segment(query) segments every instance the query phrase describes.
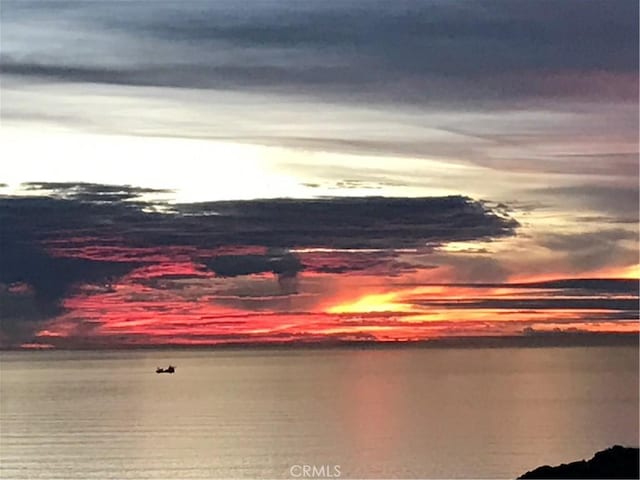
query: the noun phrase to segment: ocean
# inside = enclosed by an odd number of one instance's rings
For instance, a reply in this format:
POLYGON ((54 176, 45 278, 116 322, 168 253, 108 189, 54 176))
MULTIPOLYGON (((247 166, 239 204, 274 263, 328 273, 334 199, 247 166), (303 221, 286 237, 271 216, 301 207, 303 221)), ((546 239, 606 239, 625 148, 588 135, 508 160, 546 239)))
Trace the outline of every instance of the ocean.
POLYGON ((471 348, 160 350, 114 351, 29 351, 0 353, 0 476, 4 479, 85 479, 343 478, 512 478, 543 464, 555 464, 591 457, 594 452, 615 444, 638 446, 639 402, 638 349, 634 347, 577 347, 569 348, 471 348), (155 367, 177 366, 176 374, 155 374, 155 367))

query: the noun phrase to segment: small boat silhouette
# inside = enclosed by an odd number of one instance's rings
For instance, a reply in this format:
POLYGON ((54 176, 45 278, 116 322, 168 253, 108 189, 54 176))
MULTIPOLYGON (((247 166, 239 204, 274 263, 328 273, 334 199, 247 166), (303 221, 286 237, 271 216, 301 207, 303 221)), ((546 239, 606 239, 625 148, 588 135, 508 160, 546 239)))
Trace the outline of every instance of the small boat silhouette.
POLYGON ((164 368, 158 367, 156 369, 156 374, 165 373, 173 374, 175 371, 175 366, 169 365, 168 367, 163 369, 164 368))

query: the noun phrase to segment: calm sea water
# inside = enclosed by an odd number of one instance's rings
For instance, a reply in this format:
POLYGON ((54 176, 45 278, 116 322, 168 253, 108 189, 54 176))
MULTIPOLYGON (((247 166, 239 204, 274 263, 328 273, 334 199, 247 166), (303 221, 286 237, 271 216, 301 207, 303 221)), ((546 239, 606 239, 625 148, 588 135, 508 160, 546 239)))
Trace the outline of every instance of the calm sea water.
POLYGON ((512 478, 536 466, 590 457, 595 451, 615 444, 638 445, 638 350, 634 348, 593 348, 483 349, 303 350, 68 352, 4 352, 0 354, 1 409, 0 456, 2 479, 99 479, 301 478, 303 465, 315 466, 335 478, 338 468, 342 478, 433 478, 474 477, 512 478), (155 366, 178 365, 175 375, 155 375, 155 366))

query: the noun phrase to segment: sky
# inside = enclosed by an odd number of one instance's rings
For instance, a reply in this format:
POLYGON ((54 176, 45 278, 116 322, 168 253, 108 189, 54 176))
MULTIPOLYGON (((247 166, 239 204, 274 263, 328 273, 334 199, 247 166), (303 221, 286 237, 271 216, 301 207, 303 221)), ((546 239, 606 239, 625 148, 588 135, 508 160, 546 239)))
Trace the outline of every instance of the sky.
POLYGON ((0 6, 0 242, 0 345, 4 348, 70 348, 373 341, 392 342, 474 337, 638 333, 639 220, 638 127, 638 4, 635 0, 385 1, 103 1, 3 0, 0 6))

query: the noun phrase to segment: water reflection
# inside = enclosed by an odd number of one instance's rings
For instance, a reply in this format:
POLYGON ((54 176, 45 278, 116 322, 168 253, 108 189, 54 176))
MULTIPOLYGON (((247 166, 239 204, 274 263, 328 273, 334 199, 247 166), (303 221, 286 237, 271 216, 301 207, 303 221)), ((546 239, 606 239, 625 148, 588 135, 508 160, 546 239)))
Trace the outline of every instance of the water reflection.
POLYGON ((638 350, 633 348, 573 348, 565 349, 235 351, 128 352, 52 352, 2 353, 0 419, 2 423, 0 461, 2 478, 28 478, 37 477, 73 479, 112 478, 290 478, 289 467, 296 464, 340 465, 344 477, 512 477, 542 463, 556 463, 585 457, 613 443, 638 444, 638 350), (155 366, 172 363, 180 366, 174 375, 155 375, 155 366))

